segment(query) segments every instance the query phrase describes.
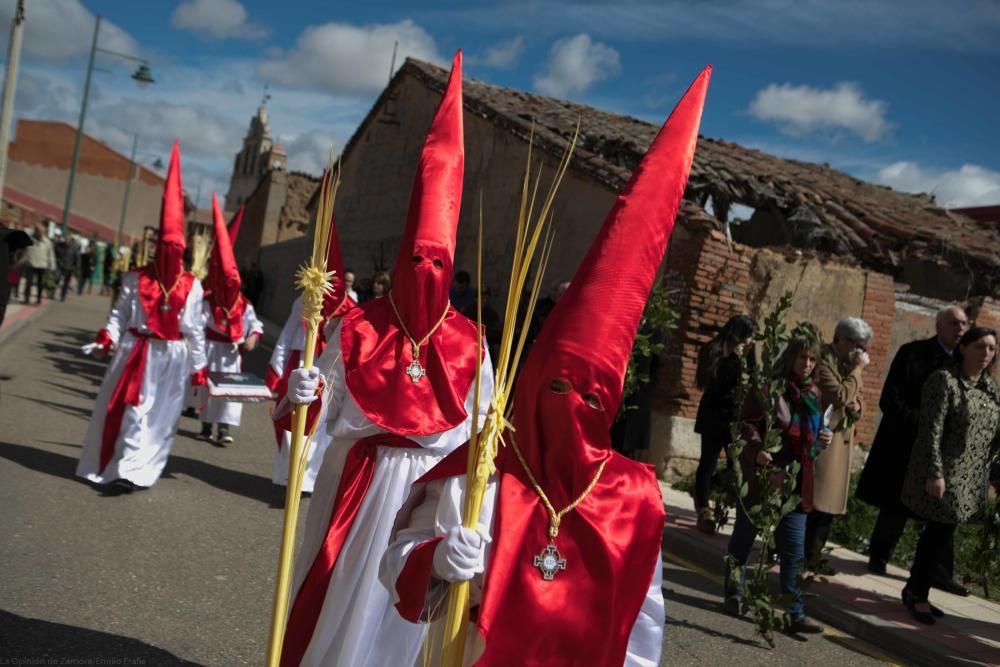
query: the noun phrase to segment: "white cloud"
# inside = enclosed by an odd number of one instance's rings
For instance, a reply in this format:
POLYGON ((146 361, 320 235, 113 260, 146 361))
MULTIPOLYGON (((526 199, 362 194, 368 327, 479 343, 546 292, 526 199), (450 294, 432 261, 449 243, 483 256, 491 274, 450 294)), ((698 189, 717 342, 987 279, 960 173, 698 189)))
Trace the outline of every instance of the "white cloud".
POLYGON ((597 82, 619 74, 621 70, 619 53, 613 48, 599 42, 594 42, 588 34, 580 34, 573 37, 559 40, 551 47, 550 58, 543 71, 534 78, 534 85, 539 91, 545 94, 558 97, 582 93, 597 82))
POLYGON ((876 181, 904 192, 933 194, 938 204, 945 207, 962 207, 1000 204, 1000 173, 978 165, 966 164, 956 170, 940 170, 924 167, 914 162, 902 161, 892 164, 880 170, 876 177, 876 181))
POLYGON ((268 32, 265 27, 249 21, 247 12, 243 5, 236 0, 188 0, 177 7, 171 17, 171 25, 179 29, 184 29, 221 39, 229 38, 258 39, 266 36, 268 32))
POLYGON ((398 42, 397 67, 409 56, 432 62, 442 62, 433 38, 422 28, 408 19, 397 23, 357 26, 334 22, 306 28, 298 40, 295 48, 281 55, 265 59, 258 67, 258 74, 268 81, 294 87, 319 87, 336 94, 362 96, 377 93, 388 83, 394 43, 398 42))
POLYGON ((841 82, 829 89, 814 88, 806 85, 772 84, 759 91, 748 110, 751 115, 760 120, 777 124, 783 132, 795 136, 830 130, 837 131, 845 130, 858 135, 868 142, 874 142, 886 136, 891 128, 885 117, 888 104, 882 100, 866 99, 857 84, 849 82, 841 82))
POLYGON ((517 36, 511 39, 499 42, 488 48, 483 55, 469 58, 468 63, 501 69, 508 69, 514 66, 525 51, 525 37, 517 36))
MULTIPOLYGON (((42 2, 26 3, 24 31, 22 44, 23 52, 27 57, 53 62, 58 62, 88 54, 91 47, 96 17, 78 0, 46 0, 42 2)), ((138 44, 129 34, 107 19, 102 19, 99 35, 99 46, 106 49, 131 54, 139 54, 138 44)), ((16 3, 9 0, 0 4, 0 42, 5 53, 10 36, 8 27, 14 15, 16 3)))
POLYGON ((331 149, 335 159, 343 142, 339 142, 330 134, 324 130, 310 129, 300 133, 284 146, 289 157, 289 171, 302 171, 316 175, 321 173, 327 164, 331 149))

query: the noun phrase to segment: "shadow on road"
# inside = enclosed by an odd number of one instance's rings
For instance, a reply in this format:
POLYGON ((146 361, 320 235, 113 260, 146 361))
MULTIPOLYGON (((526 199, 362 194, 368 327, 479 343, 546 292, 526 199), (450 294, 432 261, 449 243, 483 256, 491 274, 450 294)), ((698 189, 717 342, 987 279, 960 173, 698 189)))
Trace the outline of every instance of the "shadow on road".
POLYGON ((3 664, 141 664, 163 666, 197 666, 200 664, 184 660, 164 650, 135 639, 43 620, 23 617, 6 611, 0 611, 0 644, 5 658, 20 661, 3 664))
POLYGON ((47 406, 59 412, 72 416, 84 418, 89 423, 92 413, 92 407, 79 407, 33 397, 16 394, 10 394, 11 397, 18 398, 47 406))
POLYGON ((75 475, 78 458, 31 447, 5 442, 0 442, 0 457, 11 461, 31 470, 76 481, 83 481, 75 475))
MULTIPOLYGON (((171 454, 162 477, 167 480, 183 474, 223 491, 243 496, 270 505, 274 498, 275 492, 270 478, 220 467, 203 461, 171 454)), ((84 483, 75 473, 78 458, 18 444, 0 442, 0 458, 4 458, 31 470, 84 483)), ((70 447, 69 443, 53 443, 70 447)))
POLYGON ((78 396, 89 401, 96 401, 96 399, 98 392, 79 387, 62 384, 50 381, 44 381, 44 383, 60 390, 64 393, 78 396))
POLYGON ((274 490, 270 478, 220 467, 200 460, 172 454, 167 463, 163 476, 168 478, 172 475, 185 475, 201 481, 220 490, 238 495, 267 504, 273 502, 274 490))

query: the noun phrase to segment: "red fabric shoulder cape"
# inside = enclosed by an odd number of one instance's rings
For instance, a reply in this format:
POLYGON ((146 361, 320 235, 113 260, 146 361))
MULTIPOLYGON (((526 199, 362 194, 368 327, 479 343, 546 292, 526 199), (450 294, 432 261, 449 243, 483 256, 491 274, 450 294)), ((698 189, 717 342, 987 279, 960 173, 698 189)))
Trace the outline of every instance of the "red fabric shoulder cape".
POLYGON ((163 305, 163 292, 157 280, 155 268, 152 264, 137 271, 139 296, 146 318, 147 324, 154 337, 166 340, 177 340, 181 338, 180 321, 185 304, 195 279, 191 273, 184 271, 178 276, 177 283, 170 293, 167 301, 169 309, 165 311, 161 309, 163 305))
POLYGON ((421 436, 444 432, 461 424, 467 417, 465 402, 476 373, 476 325, 449 305, 449 311, 440 327, 420 349, 419 361, 427 375, 414 383, 404 372, 413 360, 410 342, 398 323, 388 298, 384 297, 361 304, 344 315, 341 331, 341 343, 347 388, 363 413, 374 423, 392 433, 405 436, 421 436))

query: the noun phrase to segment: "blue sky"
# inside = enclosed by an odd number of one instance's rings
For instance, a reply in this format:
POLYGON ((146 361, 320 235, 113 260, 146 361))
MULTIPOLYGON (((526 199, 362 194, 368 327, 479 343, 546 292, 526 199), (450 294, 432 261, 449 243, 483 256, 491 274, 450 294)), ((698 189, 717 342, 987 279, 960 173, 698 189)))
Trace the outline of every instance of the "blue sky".
MULTIPOLYGON (((100 46, 149 58, 157 83, 141 91, 130 82, 130 65, 102 55, 95 79, 86 130, 125 152, 137 131, 144 161, 164 155, 173 136, 182 140, 186 187, 205 205, 213 188, 225 193, 232 161, 267 82, 272 131, 288 149, 291 167, 317 173, 330 147, 340 150, 387 81, 393 40, 400 42, 401 58, 410 55, 445 64, 457 48, 464 49, 467 75, 501 85, 553 95, 660 123, 704 63, 716 66, 701 132, 786 157, 828 163, 857 176, 909 191, 934 191, 940 201, 954 205, 1000 204, 1000 132, 995 128, 1000 95, 1000 3, 993 1, 743 0, 632 2, 510 2, 368 3, 247 0, 189 0, 174 2, 46 0, 29 3, 16 110, 19 116, 63 119, 75 123, 96 10, 104 16, 100 46)), ((0 0, 0 22, 8 23, 15 1, 0 0)))

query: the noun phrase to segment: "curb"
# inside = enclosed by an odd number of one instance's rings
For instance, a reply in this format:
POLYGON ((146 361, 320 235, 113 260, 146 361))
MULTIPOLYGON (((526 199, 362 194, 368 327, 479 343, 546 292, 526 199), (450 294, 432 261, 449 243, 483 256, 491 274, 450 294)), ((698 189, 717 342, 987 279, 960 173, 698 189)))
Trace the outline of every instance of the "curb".
MULTIPOLYGON (((925 638, 919 631, 900 627, 875 616, 854 611, 831 597, 822 594, 822 584, 815 584, 808 601, 809 616, 840 631, 864 641, 909 664, 931 667, 983 665, 987 664, 960 655, 945 646, 925 638)), ((689 528, 668 523, 664 543, 665 550, 700 565, 713 574, 716 570, 721 576, 723 553, 716 546, 690 534, 689 528)))
POLYGON ((0 345, 17 332, 27 324, 33 321, 48 310, 52 301, 47 299, 42 305, 27 315, 15 318, 9 315, 6 319, 8 323, 3 329, 0 329, 0 345))

